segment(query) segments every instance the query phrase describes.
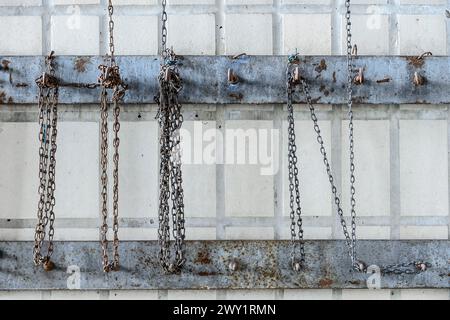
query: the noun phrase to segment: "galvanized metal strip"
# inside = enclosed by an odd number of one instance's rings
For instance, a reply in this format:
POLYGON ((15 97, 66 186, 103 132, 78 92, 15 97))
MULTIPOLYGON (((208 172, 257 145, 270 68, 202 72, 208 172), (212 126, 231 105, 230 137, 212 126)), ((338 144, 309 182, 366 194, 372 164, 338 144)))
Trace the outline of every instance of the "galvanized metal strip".
MULTIPOLYGON (((227 56, 183 56, 180 67, 185 86, 180 98, 182 103, 203 104, 232 104, 236 103, 255 104, 276 104, 285 102, 285 73, 287 57, 283 56, 244 56, 235 59, 227 56), (227 71, 231 68, 240 80, 236 85, 229 84, 227 80, 227 71)), ((450 104, 450 57, 427 57, 420 61, 412 57, 390 56, 362 56, 355 59, 355 67, 364 69, 365 83, 355 87, 355 102, 365 104, 450 104), (422 87, 412 84, 415 71, 426 78, 426 82, 422 87)), ((302 75, 310 82, 312 96, 315 102, 323 104, 345 104, 346 61, 344 56, 308 56, 302 57, 300 66, 302 75)), ((0 57, 0 103, 17 104, 37 103, 37 88, 34 81, 43 72, 44 58, 39 56, 30 57, 0 57)), ((123 56, 117 58, 123 75, 130 88, 125 98, 125 103, 135 104, 152 103, 157 92, 157 76, 159 68, 159 58, 155 56, 123 56)), ((95 83, 99 73, 97 67, 102 61, 102 57, 86 57, 62 56, 57 58, 57 73, 60 79, 67 83, 95 83)), ((82 104, 99 103, 99 89, 62 88, 60 100, 62 104, 82 104)), ((305 98, 299 95, 296 100, 302 104, 305 98)))
MULTIPOLYGON (((122 242, 120 247, 121 261, 121 271, 105 274, 101 270, 100 247, 98 242, 56 242, 54 258, 57 268, 47 273, 33 265, 31 255, 33 243, 27 242, 0 242, 0 290, 51 289, 67 289, 68 266, 78 266, 80 270, 80 288, 89 290, 110 289, 250 289, 277 288, 367 288, 366 280, 370 275, 351 272, 344 242, 339 240, 328 240, 324 241, 306 241, 307 266, 303 272, 295 273, 290 268, 289 258, 290 249, 288 241, 203 241, 187 242, 187 265, 180 275, 168 275, 163 273, 158 263, 158 242, 122 242), (233 273, 228 268, 229 260, 238 259, 239 270, 233 273)), ((382 265, 419 260, 424 260, 431 263, 432 267, 424 273, 413 275, 394 275, 381 277, 381 288, 449 288, 449 272, 450 240, 399 241, 363 240, 358 242, 360 258, 370 264, 382 265)))

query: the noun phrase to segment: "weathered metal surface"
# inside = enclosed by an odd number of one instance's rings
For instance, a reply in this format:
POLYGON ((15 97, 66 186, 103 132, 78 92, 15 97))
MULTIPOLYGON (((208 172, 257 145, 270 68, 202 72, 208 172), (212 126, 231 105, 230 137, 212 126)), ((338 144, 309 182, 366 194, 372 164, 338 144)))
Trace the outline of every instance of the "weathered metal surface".
MULTIPOLYGON (((286 56, 249 56, 243 55, 236 59, 226 56, 188 56, 182 57, 180 69, 185 86, 180 97, 182 103, 205 104, 219 103, 223 104, 240 103, 258 104, 285 103, 285 82, 286 56), (239 80, 236 84, 229 84, 228 79, 229 68, 239 80)), ((356 103, 373 104, 450 104, 450 57, 425 57, 422 61, 412 57, 386 56, 380 57, 362 56, 355 59, 355 76, 358 69, 362 67, 364 74, 364 84, 355 86, 354 98, 356 103), (414 85, 415 74, 423 78, 425 83, 421 85, 414 85)), ((300 69, 301 75, 307 79, 311 87, 311 93, 315 102, 323 104, 345 104, 346 58, 341 56, 308 56, 301 59, 300 69)), ((0 57, 0 103, 21 104, 36 103, 37 95, 37 88, 34 81, 43 72, 44 58, 39 56, 32 57, 0 57)), ((159 68, 159 58, 155 56, 118 56, 121 73, 130 86, 124 102, 134 104, 153 103, 153 98, 157 90, 157 76, 159 68)), ((59 79, 67 83, 95 83, 99 74, 97 67, 102 61, 102 57, 85 57, 64 56, 56 58, 59 79)), ((99 99, 99 89, 85 89, 66 87, 61 90, 60 99, 61 103, 96 103, 99 99)), ((299 96, 296 101, 304 103, 304 96, 299 96)))
MULTIPOLYGON (((108 274, 102 273, 100 247, 99 242, 56 242, 54 260, 57 269, 47 273, 40 268, 34 267, 32 260, 32 242, 0 242, 0 290, 45 289, 67 289, 68 266, 79 266, 81 273, 80 289, 203 289, 207 288, 230 289, 246 288, 250 289, 269 288, 367 288, 366 280, 370 275, 351 272, 345 245, 343 241, 326 241, 305 241, 307 262, 306 270, 297 274, 291 270, 289 260, 290 247, 288 241, 210 241, 188 242, 186 267, 180 275, 167 275, 162 272, 157 260, 158 246, 156 242, 122 242, 120 247, 121 261, 121 271, 108 274), (238 269, 234 272, 230 271, 230 261, 237 261, 238 269)), ((384 265, 417 260, 424 260, 432 264, 431 268, 423 273, 415 275, 393 275, 381 277, 381 288, 449 288, 449 271, 450 241, 379 241, 367 240, 358 242, 358 250, 361 259, 369 264, 384 265)))

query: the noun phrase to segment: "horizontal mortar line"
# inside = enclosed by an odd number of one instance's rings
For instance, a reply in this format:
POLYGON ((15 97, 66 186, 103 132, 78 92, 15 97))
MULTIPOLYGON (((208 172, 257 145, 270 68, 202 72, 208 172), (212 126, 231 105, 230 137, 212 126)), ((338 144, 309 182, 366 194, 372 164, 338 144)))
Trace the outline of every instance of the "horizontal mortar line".
MULTIPOLYGON (((276 223, 275 217, 228 217, 223 218, 225 227, 274 227, 276 223)), ((406 226, 448 226, 448 216, 400 216, 400 224, 406 226)), ((55 222, 55 227, 66 228, 98 228, 101 219, 87 218, 57 218, 55 222)), ((150 217, 148 218, 120 218, 119 225, 124 228, 156 228, 158 224, 158 217, 150 217)), ((36 219, 3 219, 0 219, 0 228, 11 229, 26 228, 24 229, 34 228, 36 224, 36 219)), ((390 226, 390 216, 358 216, 357 220, 358 226, 390 226)), ((203 227, 207 228, 216 226, 216 217, 186 217, 186 225, 189 227, 203 227)), ((331 216, 304 216, 303 220, 305 224, 311 227, 329 227, 333 217, 331 216)), ((289 216, 283 216, 283 224, 291 222, 289 216)), ((350 217, 345 217, 346 223, 350 222, 350 217)))
MULTIPOLYGON (((225 5, 225 14, 251 14, 266 13, 297 14, 322 14, 331 13, 335 11, 332 6, 316 4, 281 4, 278 8, 272 5, 261 4, 257 5, 247 4, 249 5, 225 5)), ((357 15, 364 14, 380 14, 385 15, 392 14, 405 15, 409 14, 426 15, 438 15, 445 14, 446 5, 390 5, 382 4, 374 5, 352 5, 352 13, 357 15)), ((69 16, 73 14, 70 10, 75 5, 56 5, 47 7, 41 6, 4 6, 0 7, 0 15, 13 16, 39 16, 45 13, 49 15, 67 15, 69 16)), ((121 6, 115 5, 115 13, 118 15, 134 15, 151 16, 160 14, 160 9, 159 5, 129 5, 121 6)), ((176 5, 168 6, 169 15, 186 14, 213 14, 217 13, 219 9, 214 5, 176 5)), ((106 15, 106 7, 98 4, 78 4, 82 16, 100 16, 106 15)), ((345 6, 342 5, 338 7, 337 12, 342 15, 345 13, 345 6)))

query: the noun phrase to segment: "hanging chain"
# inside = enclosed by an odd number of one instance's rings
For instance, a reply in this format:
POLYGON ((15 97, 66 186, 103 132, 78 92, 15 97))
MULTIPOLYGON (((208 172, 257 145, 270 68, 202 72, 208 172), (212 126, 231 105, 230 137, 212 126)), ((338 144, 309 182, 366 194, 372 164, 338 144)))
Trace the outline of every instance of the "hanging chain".
POLYGON ((167 22, 168 18, 166 10, 167 0, 162 0, 162 12, 161 19, 162 23, 161 36, 161 40, 162 42, 161 53, 164 61, 167 57, 167 22))
MULTIPOLYGON (((350 0, 346 0, 345 4, 346 10, 347 54, 347 100, 349 124, 349 149, 350 171, 350 203, 351 225, 351 233, 349 233, 346 221, 344 217, 340 199, 330 165, 312 99, 309 87, 304 78, 300 77, 298 70, 296 75, 292 70, 292 66, 296 65, 300 62, 297 54, 289 57, 289 63, 287 71, 287 88, 289 135, 289 181, 290 197, 291 219, 291 236, 293 244, 293 251, 294 253, 296 239, 294 206, 293 203, 294 198, 293 194, 295 189, 297 207, 296 212, 298 217, 297 221, 301 252, 300 260, 303 264, 304 260, 303 235, 300 203, 298 195, 297 163, 294 126, 293 115, 293 95, 297 86, 300 85, 305 96, 310 112, 323 160, 330 184, 335 203, 347 246, 353 269, 360 272, 366 272, 367 266, 364 262, 357 260, 356 243, 356 223, 355 176, 354 149, 353 100, 353 87, 354 77, 352 35, 351 34, 351 21, 350 0)), ((432 265, 427 262, 419 261, 389 265, 381 268, 381 274, 415 274, 425 271, 432 265)), ((294 269, 298 271, 298 266, 294 264, 294 269)), ((293 252, 292 259, 295 257, 293 252)))
MULTIPOLYGON (((324 145, 323 139, 313 104, 308 85, 304 79, 292 72, 291 67, 299 63, 298 54, 290 56, 287 74, 288 100, 289 168, 289 178, 291 221, 291 237, 293 244, 293 251, 295 250, 296 236, 295 225, 297 224, 299 229, 298 233, 300 242, 300 261, 304 262, 303 234, 298 182, 297 173, 298 175, 297 162, 295 140, 294 124, 292 102, 292 96, 295 91, 296 86, 300 84, 305 95, 312 119, 326 170, 340 221, 346 241, 352 266, 356 270, 363 271, 367 268, 364 263, 357 260, 356 255, 356 212, 355 189, 354 185, 355 181, 354 148, 353 119, 352 102, 353 88, 352 44, 351 29, 351 21, 350 0, 346 0, 345 4, 346 10, 347 52, 347 99, 349 123, 349 136, 350 146, 349 150, 350 166, 350 183, 351 225, 351 235, 348 231, 347 224, 344 217, 340 198, 337 193, 337 189, 335 185, 335 181, 324 145), (294 213, 294 189, 297 208, 294 213), (297 222, 295 220, 295 213, 297 214, 297 222)), ((294 269, 298 269, 297 265, 293 263, 294 269)), ((294 259, 294 252, 291 257, 294 259)))
POLYGON ((101 177, 100 175, 101 187, 101 197, 102 205, 101 209, 102 223, 100 227, 100 238, 102 249, 102 264, 104 272, 115 271, 119 270, 119 240, 118 236, 119 226, 119 211, 118 207, 119 195, 119 175, 118 171, 119 161, 119 149, 120 141, 119 137, 120 125, 119 119, 120 113, 120 102, 124 97, 127 86, 123 81, 121 77, 119 68, 116 64, 115 58, 114 39, 114 23, 113 18, 114 8, 111 0, 108 5, 109 21, 109 65, 100 65, 99 69, 101 72, 98 81, 102 88, 101 97, 100 113, 101 119, 101 134, 100 155, 101 177), (112 224, 113 236, 113 260, 109 262, 108 251, 108 240, 107 236, 108 230, 108 131, 108 118, 110 103, 108 96, 108 89, 112 89, 112 98, 114 119, 113 122, 113 134, 114 132, 113 144, 114 151, 113 158, 113 191, 112 202, 113 220, 112 224))
POLYGON ((36 82, 39 88, 39 126, 40 124, 39 137, 40 144, 39 151, 39 186, 38 190, 39 198, 37 214, 38 221, 35 230, 35 241, 33 253, 35 265, 42 265, 45 271, 49 271, 54 268, 54 264, 51 260, 54 248, 53 242, 55 215, 54 209, 55 205, 55 193, 56 185, 55 180, 57 140, 57 134, 58 82, 55 76, 54 63, 54 52, 52 52, 46 59, 46 64, 47 70, 36 82), (47 252, 44 257, 41 252, 46 236, 48 233, 48 241, 47 252))
POLYGON ((160 185, 159 208, 159 225, 158 234, 160 249, 159 257, 161 266, 166 273, 179 273, 185 262, 185 231, 184 198, 181 162, 181 146, 180 131, 183 121, 178 95, 183 86, 177 65, 178 65, 177 57, 172 49, 167 49, 166 45, 167 37, 167 22, 166 1, 162 0, 162 46, 161 50, 162 60, 158 80, 160 87, 159 92, 154 101, 159 104, 157 117, 160 128, 160 185), (170 216, 172 216, 172 233, 174 240, 174 257, 172 257, 171 248, 170 216))
POLYGON ((293 75, 287 70, 287 98, 288 120, 288 163, 289 185, 289 193, 290 217, 291 223, 290 227, 291 235, 291 263, 292 267, 295 271, 299 271, 305 263, 305 255, 303 237, 304 233, 303 230, 302 211, 301 207, 299 183, 298 172, 298 168, 297 164, 298 160, 296 153, 297 149, 296 143, 295 124, 293 110, 293 94, 296 82, 293 75), (299 259, 296 256, 299 249, 300 255, 299 259))
POLYGON ((114 19, 113 21, 114 7, 112 1, 113 0, 109 0, 108 7, 108 13, 109 19, 108 23, 109 29, 109 47, 110 63, 110 67, 111 67, 116 64, 115 63, 115 56, 114 35, 114 19))
POLYGON ((349 125, 349 154, 350 176, 350 198, 351 230, 351 256, 352 264, 357 270, 363 268, 362 263, 357 261, 356 244, 356 213, 355 186, 354 188, 355 180, 354 148, 354 137, 353 112, 352 108, 353 104, 353 69, 354 71, 353 65, 352 52, 353 48, 352 44, 351 21, 351 0, 346 0, 345 4, 346 8, 346 24, 347 46, 347 101, 349 125))

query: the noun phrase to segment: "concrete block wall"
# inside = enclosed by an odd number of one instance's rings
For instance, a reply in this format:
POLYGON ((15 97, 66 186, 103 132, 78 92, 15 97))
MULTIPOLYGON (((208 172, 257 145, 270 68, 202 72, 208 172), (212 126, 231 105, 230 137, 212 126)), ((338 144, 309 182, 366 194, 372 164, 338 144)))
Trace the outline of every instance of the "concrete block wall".
MULTIPOLYGON (((356 106, 355 112, 358 237, 365 239, 449 239, 449 183, 450 106, 408 105, 356 106)), ((267 134, 273 139, 264 140, 261 135, 240 147, 249 158, 266 142, 267 154, 259 154, 256 163, 233 164, 196 161, 184 165, 188 239, 289 239, 287 172, 286 167, 286 107, 278 105, 260 106, 185 105, 185 127, 193 138, 199 133, 204 149, 213 140, 216 155, 230 153, 230 140, 216 138, 227 131, 240 129, 267 134), (260 174, 271 165, 280 168, 272 175, 260 174), (207 138, 208 129, 217 129, 212 137, 207 138)), ((344 54, 344 0, 169 0, 169 42, 179 54, 289 54, 297 49, 301 54, 330 55, 344 54)), ((60 55, 98 55, 107 53, 107 33, 106 0, 0 0, 0 55, 42 55, 53 49, 60 55)), ((57 171, 56 240, 97 240, 99 215, 98 149, 99 137, 98 106, 62 106, 58 140, 57 171)), ((444 12, 450 9, 450 0, 353 0, 353 34, 361 55, 418 55, 427 50, 441 56, 450 54, 450 20, 444 12)), ((32 240, 37 199, 37 111, 31 106, 0 105, 0 240, 32 240)), ((120 182, 121 240, 155 239, 157 223, 158 161, 157 124, 154 120, 156 109, 154 105, 128 106, 122 115, 120 182)), ((84 291, 0 292, 0 299, 16 298, 35 299, 129 299, 213 299, 218 298, 241 299, 404 299, 449 298, 449 290, 336 290, 184 291, 84 291)), ((343 237, 334 210, 308 111, 302 104, 295 107, 305 221, 305 237, 309 239, 338 239, 343 237)), ((158 53, 160 0, 116 0, 116 46, 118 54, 137 55, 153 55, 158 53)), ((347 125, 345 108, 341 106, 318 106, 320 123, 335 174, 346 206, 348 197, 347 125)), ((195 139, 190 144, 195 151, 195 139)))

